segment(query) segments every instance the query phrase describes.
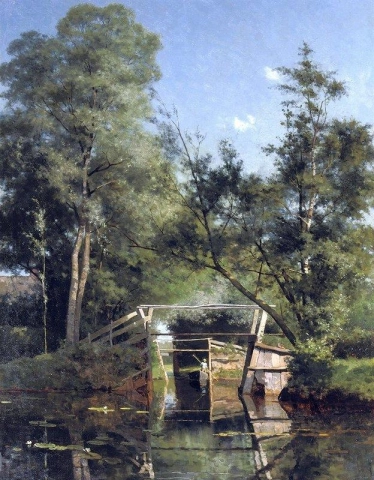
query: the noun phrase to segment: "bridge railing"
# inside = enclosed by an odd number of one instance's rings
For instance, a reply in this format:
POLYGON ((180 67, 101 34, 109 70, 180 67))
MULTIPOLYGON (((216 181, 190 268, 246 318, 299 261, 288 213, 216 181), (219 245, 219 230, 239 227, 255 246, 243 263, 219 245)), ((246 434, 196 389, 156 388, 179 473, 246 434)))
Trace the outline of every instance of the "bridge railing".
POLYGON ((109 349, 115 343, 123 346, 132 345, 139 349, 139 364, 136 372, 123 380, 122 384, 114 389, 119 393, 127 393, 132 392, 135 401, 149 404, 151 391, 149 388, 149 382, 152 381, 152 376, 150 360, 150 340, 148 324, 151 319, 152 313, 145 315, 143 309, 139 308, 136 311, 132 312, 112 322, 108 325, 100 329, 81 340, 81 343, 89 343, 98 342, 104 344, 108 344, 109 349), (119 338, 127 333, 130 334, 124 338, 119 338))
POLYGON ((126 333, 130 333, 131 337, 128 341, 131 345, 145 338, 146 338, 146 332, 145 323, 148 319, 148 317, 141 317, 137 311, 135 311, 115 321, 113 321, 109 324, 84 338, 81 342, 86 343, 90 343, 98 341, 102 343, 109 342, 112 346, 114 339, 126 333))

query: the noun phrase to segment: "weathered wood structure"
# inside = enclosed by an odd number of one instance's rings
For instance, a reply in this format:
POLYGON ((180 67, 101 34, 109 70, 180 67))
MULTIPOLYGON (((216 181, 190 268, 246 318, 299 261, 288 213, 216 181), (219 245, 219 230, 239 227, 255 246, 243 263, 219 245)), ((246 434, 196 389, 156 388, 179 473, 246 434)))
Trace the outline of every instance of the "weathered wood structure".
POLYGON ((107 343, 109 347, 120 343, 124 345, 131 345, 136 347, 140 351, 139 360, 136 373, 123 380, 123 384, 113 389, 118 393, 125 393, 131 396, 134 401, 147 404, 151 401, 152 393, 151 383, 152 379, 151 350, 149 327, 152 316, 152 310, 148 310, 146 314, 142 308, 138 308, 136 311, 124 316, 117 320, 89 335, 80 342, 85 343, 89 343, 94 342, 107 343))
POLYGON ((156 352, 162 366, 162 355, 168 352, 173 354, 174 374, 179 372, 178 354, 188 352, 198 360, 203 357, 207 358, 209 373, 212 381, 222 370, 242 370, 242 378, 239 387, 239 394, 252 394, 260 389, 267 395, 278 395, 288 382, 287 361, 292 353, 287 349, 265 345, 261 342, 264 334, 267 318, 267 314, 256 305, 210 304, 192 306, 164 305, 140 305, 137 310, 113 322, 94 333, 87 336, 82 342, 98 342, 107 343, 111 346, 120 343, 137 346, 141 354, 137 373, 124 380, 123 385, 116 391, 137 392, 150 398, 151 394, 150 382, 152 381, 151 354, 152 337, 171 334, 151 333, 150 328, 153 313, 155 309, 181 309, 185 310, 200 309, 216 310, 221 309, 239 309, 252 311, 252 321, 249 333, 213 333, 209 332, 195 333, 180 333, 173 338, 173 348, 162 348, 157 344, 156 352), (247 348, 222 342, 212 338, 220 335, 231 336, 245 336, 247 340, 247 348), (189 347, 187 342, 199 342, 199 347, 189 347))
POLYGON ((261 389, 267 395, 278 395, 287 384, 289 379, 289 375, 287 363, 292 353, 287 349, 267 345, 257 342, 255 345, 250 363, 243 386, 243 394, 249 394, 254 393, 257 389, 261 389))

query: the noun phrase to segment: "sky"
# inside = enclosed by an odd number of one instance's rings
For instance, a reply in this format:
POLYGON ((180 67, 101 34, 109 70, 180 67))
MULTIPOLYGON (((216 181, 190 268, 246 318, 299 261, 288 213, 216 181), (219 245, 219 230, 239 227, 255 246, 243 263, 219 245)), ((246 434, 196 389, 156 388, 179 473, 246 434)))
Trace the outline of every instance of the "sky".
MULTIPOLYGON (((240 153, 248 170, 264 174, 271 172, 272 162, 262 151, 262 147, 274 142, 282 135, 280 102, 283 98, 277 87, 282 81, 274 68, 282 66, 293 67, 298 60, 298 50, 305 40, 315 52, 315 60, 326 70, 336 70, 339 79, 345 81, 349 95, 332 108, 333 114, 340 117, 355 118, 364 123, 374 124, 374 0, 123 0, 116 0, 134 11, 138 22, 161 37, 163 46, 157 58, 163 77, 155 86, 159 96, 168 109, 177 109, 182 129, 191 132, 198 130, 206 136, 205 147, 215 152, 219 140, 226 138, 232 141, 240 153)), ((8 61, 6 50, 9 43, 24 31, 33 30, 53 35, 56 24, 72 6, 83 3, 75 0, 0 0, 0 62, 8 61)), ((112 2, 105 0, 92 0, 93 5, 104 6, 112 2)))

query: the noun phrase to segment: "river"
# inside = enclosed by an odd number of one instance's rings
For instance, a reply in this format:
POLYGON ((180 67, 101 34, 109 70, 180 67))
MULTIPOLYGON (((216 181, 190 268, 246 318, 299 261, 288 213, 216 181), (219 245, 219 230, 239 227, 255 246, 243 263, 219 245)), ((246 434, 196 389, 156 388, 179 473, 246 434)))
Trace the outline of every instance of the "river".
POLYGON ((76 394, 9 394, 0 396, 1 445, 0 476, 1 480, 131 480, 149 478, 161 480, 232 480, 237 479, 310 480, 314 479, 353 480, 374 480, 374 419, 369 412, 350 414, 339 412, 329 415, 301 415, 290 418, 275 399, 254 399, 246 396, 242 402, 237 398, 237 380, 217 383, 213 389, 203 388, 182 377, 166 385, 156 382, 151 407, 147 408, 135 398, 130 399, 114 394, 99 393, 83 396, 76 394))

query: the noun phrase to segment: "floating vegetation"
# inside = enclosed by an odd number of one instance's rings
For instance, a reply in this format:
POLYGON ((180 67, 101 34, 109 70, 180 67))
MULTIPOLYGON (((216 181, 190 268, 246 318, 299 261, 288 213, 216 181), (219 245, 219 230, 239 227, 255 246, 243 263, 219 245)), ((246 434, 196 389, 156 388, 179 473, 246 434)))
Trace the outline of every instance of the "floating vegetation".
POLYGON ((106 406, 102 406, 104 407, 88 407, 88 410, 101 412, 105 413, 112 412, 116 411, 114 409, 110 409, 106 406))
POLYGON ((114 457, 107 457, 103 459, 104 462, 110 465, 117 465, 122 463, 122 460, 120 458, 114 457))
POLYGON ((36 443, 35 442, 34 447, 39 448, 51 450, 57 449, 56 448, 57 445, 53 443, 36 443))
POLYGON ((42 421, 29 421, 30 426, 31 425, 35 425, 36 426, 50 428, 57 427, 57 425, 53 423, 50 423, 44 420, 42 421))
POLYGON ((51 451, 60 451, 71 450, 78 451, 81 458, 95 460, 100 460, 103 458, 100 454, 90 451, 90 449, 86 449, 81 445, 57 445, 53 443, 34 443, 34 447, 51 451))

